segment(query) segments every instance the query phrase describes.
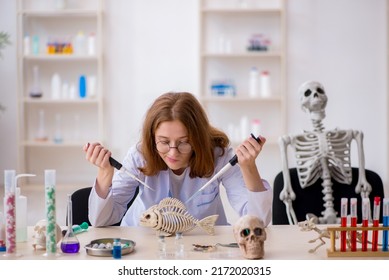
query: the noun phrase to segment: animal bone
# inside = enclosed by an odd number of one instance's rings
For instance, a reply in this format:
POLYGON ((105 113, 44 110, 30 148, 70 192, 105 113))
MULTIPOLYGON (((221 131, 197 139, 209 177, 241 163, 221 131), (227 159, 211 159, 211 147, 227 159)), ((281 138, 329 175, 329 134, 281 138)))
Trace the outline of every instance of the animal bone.
MULTIPOLYGON (((330 238, 330 235, 327 229, 319 229, 316 225, 315 221, 315 217, 311 217, 311 218, 304 221, 298 223, 298 225, 301 229, 301 231, 312 231, 312 230, 318 233, 320 235, 316 238, 308 241, 309 243, 313 243, 320 239, 321 243, 314 248, 309 250, 310 251, 307 252, 312 253, 316 252, 317 249, 325 244, 325 242, 323 238, 330 238)), ((347 230, 347 234, 346 243, 348 248, 351 248, 351 232, 347 230)), ((362 243, 362 233, 358 232, 356 232, 356 242, 361 243, 362 243)), ((339 239, 338 233, 335 237, 335 239, 339 239)), ((366 241, 370 244, 372 244, 373 243, 369 240, 366 241)), ((378 246, 383 246, 379 242, 378 246)))
POLYGON ((301 231, 312 231, 312 230, 318 233, 319 235, 317 238, 309 240, 308 242, 311 243, 313 243, 317 241, 318 240, 320 240, 320 244, 315 247, 314 248, 309 250, 309 253, 313 253, 316 252, 317 249, 325 244, 325 242, 323 238, 330 238, 330 234, 329 233, 326 229, 322 230, 317 227, 314 221, 314 220, 313 216, 311 219, 303 221, 298 223, 298 225, 301 229, 301 231))
POLYGON ((217 219, 218 215, 209 216, 201 220, 196 219, 188 213, 184 204, 178 199, 169 197, 160 201, 160 203, 152 206, 144 212, 140 219, 140 225, 153 228, 158 232, 155 232, 159 235, 169 236, 177 232, 183 232, 191 230, 195 227, 198 226, 205 230, 209 234, 214 235, 214 226, 217 219))

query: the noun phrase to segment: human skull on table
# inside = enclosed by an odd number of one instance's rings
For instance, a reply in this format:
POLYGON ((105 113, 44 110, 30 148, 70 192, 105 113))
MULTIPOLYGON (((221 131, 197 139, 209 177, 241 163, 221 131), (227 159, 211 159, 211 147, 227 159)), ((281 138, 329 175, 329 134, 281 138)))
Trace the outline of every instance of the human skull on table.
MULTIPOLYGON (((33 247, 35 251, 39 245, 42 249, 46 249, 46 230, 47 222, 45 219, 41 219, 43 220, 38 221, 34 227, 33 242, 33 247)), ((56 238, 57 244, 62 238, 62 233, 61 229, 57 223, 56 226, 56 238)))
POLYGON ((264 223, 258 217, 251 215, 246 215, 239 218, 233 227, 234 236, 242 253, 245 258, 250 259, 259 259, 263 258, 264 254, 264 242, 266 239, 266 235, 264 223))

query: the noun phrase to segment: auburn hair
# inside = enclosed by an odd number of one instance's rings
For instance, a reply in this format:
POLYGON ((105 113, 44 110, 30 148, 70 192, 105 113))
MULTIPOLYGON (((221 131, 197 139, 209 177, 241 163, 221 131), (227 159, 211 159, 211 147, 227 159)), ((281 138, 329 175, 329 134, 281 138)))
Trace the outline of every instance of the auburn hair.
POLYGON ((145 166, 138 168, 147 176, 151 176, 155 175, 160 171, 169 168, 159 155, 156 148, 155 133, 162 122, 178 120, 188 129, 188 141, 192 147, 192 154, 189 161, 190 171, 190 178, 199 177, 209 177, 214 173, 215 163, 215 155, 214 152, 216 147, 220 147, 221 154, 216 156, 222 156, 230 142, 226 134, 222 131, 210 125, 209 121, 204 109, 193 94, 186 92, 168 92, 158 97, 147 111, 143 125, 139 148, 145 160, 145 166))

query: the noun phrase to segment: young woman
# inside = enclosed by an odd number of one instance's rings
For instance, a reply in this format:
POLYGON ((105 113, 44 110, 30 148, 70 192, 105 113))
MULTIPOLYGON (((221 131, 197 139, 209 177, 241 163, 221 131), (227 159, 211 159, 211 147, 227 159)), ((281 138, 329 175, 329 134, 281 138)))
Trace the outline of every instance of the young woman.
POLYGON ((260 143, 250 136, 233 151, 229 144, 228 138, 225 133, 211 126, 204 110, 199 102, 192 94, 185 92, 168 92, 157 98, 147 112, 143 126, 141 138, 138 144, 130 148, 122 164, 131 173, 151 187, 154 191, 144 186, 123 172, 115 172, 109 161, 111 152, 98 143, 89 144, 84 147, 86 154, 86 159, 98 167, 98 173, 89 200, 89 218, 93 226, 107 226, 118 222, 122 219, 121 226, 134 226, 138 225, 141 214, 151 206, 159 203, 164 197, 176 197, 186 204, 188 212, 196 218, 201 219, 211 215, 218 214, 217 225, 228 225, 220 195, 220 183, 224 186, 230 204, 240 216, 247 214, 257 215, 267 226, 271 219, 272 191, 267 181, 262 179, 257 168, 255 161, 266 141, 265 137, 260 137, 260 143), (239 162, 192 199, 186 202, 190 197, 228 163, 235 153, 239 162), (139 193, 128 211, 127 204, 134 196, 139 186, 139 193))

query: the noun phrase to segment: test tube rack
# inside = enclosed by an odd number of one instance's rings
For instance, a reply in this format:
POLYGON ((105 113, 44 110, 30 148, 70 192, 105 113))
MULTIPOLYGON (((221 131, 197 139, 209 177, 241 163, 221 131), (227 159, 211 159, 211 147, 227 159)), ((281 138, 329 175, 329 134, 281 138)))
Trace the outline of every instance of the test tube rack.
MULTIPOLYGON (((380 233, 379 235, 380 237, 378 243, 381 243, 382 239, 382 234, 385 229, 389 231, 389 227, 385 227, 381 224, 376 227, 372 226, 366 227, 361 226, 353 227, 350 226, 346 227, 336 226, 330 227, 326 227, 330 235, 330 247, 327 251, 327 256, 330 257, 389 257, 389 251, 382 251, 382 247, 379 245, 377 251, 372 251, 371 246, 371 233, 376 230, 380 233), (356 251, 351 251, 351 249, 347 247, 346 251, 342 251, 336 246, 336 242, 340 243, 340 238, 337 237, 341 235, 340 233, 345 231, 348 233, 356 230, 357 234, 362 232, 367 231, 369 236, 368 241, 368 247, 366 251, 362 251, 361 246, 362 246, 361 242, 357 240, 357 247, 356 251)), ((347 233, 347 237, 351 236, 347 233)))

